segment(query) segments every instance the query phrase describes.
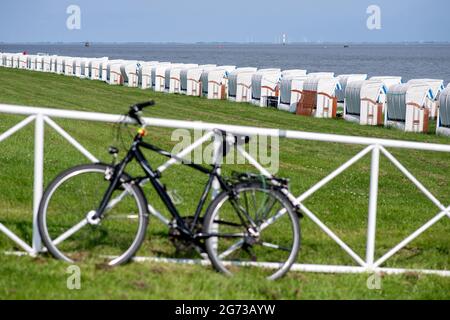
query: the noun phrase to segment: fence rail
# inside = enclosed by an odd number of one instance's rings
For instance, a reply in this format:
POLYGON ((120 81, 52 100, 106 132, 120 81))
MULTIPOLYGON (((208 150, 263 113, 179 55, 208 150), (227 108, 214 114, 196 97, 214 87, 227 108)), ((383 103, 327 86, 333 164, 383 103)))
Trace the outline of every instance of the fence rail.
MULTIPOLYGON (((445 276, 450 276, 450 270, 433 270, 397 268, 383 268, 382 265, 395 254, 443 218, 450 218, 450 206, 443 204, 394 157, 386 148, 397 148, 450 153, 450 145, 383 139, 306 132, 209 123, 151 118, 145 118, 146 123, 150 126, 172 128, 199 129, 208 131, 216 129, 221 129, 236 134, 281 137, 290 139, 305 140, 366 146, 365 148, 305 192, 296 198, 302 211, 347 253, 358 264, 354 266, 308 265, 300 264, 295 264, 292 270, 318 272, 347 273, 376 272, 383 272, 393 274, 408 272, 420 272, 445 276), (369 153, 371 153, 370 184, 366 251, 366 255, 364 259, 356 253, 310 210, 304 205, 304 201, 369 153), (375 260, 375 247, 378 194, 379 161, 381 156, 385 156, 396 167, 431 201, 435 204, 439 211, 435 216, 377 260, 375 260)), ((8 114, 23 115, 28 117, 0 135, 1 142, 34 121, 35 125, 33 224, 33 242, 31 246, 27 244, 0 222, 0 230, 29 254, 37 255, 42 249, 36 222, 38 206, 43 192, 44 150, 44 125, 48 125, 64 138, 91 161, 96 162, 97 158, 93 155, 56 123, 52 118, 93 121, 113 123, 123 121, 123 117, 119 115, 68 110, 41 108, 0 104, 0 113, 8 114)), ((137 261, 147 260, 205 264, 205 261, 184 260, 137 257, 137 261)), ((259 262, 251 265, 271 268, 271 264, 259 262)), ((130 124, 132 119, 126 119, 130 124)))

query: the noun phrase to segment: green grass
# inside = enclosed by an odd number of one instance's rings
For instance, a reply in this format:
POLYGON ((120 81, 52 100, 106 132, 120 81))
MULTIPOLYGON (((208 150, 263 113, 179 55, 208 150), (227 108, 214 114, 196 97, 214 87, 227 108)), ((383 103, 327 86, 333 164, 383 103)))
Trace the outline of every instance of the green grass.
MULTIPOLYGON (((45 298, 63 298, 242 299, 450 299, 450 278, 412 274, 397 276, 383 276, 382 290, 368 290, 366 284, 368 275, 335 275, 291 272, 284 278, 274 283, 259 279, 259 270, 251 269, 235 278, 226 278, 208 267, 172 265, 149 263, 139 264, 135 263, 113 269, 87 264, 82 265, 82 290, 72 292, 66 288, 66 264, 43 256, 37 259, 0 255, 0 299, 45 298)), ((392 129, 365 127, 341 120, 308 118, 248 105, 158 93, 129 88, 109 86, 100 82, 26 71, 0 69, 0 103, 15 104, 123 114, 132 103, 152 99, 157 100, 157 106, 147 112, 147 116, 166 118, 266 127, 448 144, 450 139, 432 134, 408 134, 392 129)), ((367 156, 308 200, 305 204, 359 254, 364 258, 367 218, 370 160, 367 156)), ((381 159, 376 256, 379 257, 435 215, 439 210, 385 159, 381 159)), ((0 171, 0 221, 31 243, 31 214, 33 175, 33 124, 15 135, 1 143, 0 161, 2 165, 0 171)), ((364 147, 359 146, 280 139, 280 176, 290 177, 294 194, 300 194, 358 152, 364 147)), ((387 262, 384 266, 395 267, 449 269, 450 259, 449 219, 443 219, 387 262)), ((448 154, 392 149, 392 153, 444 204, 450 204, 450 164, 448 154)), ((352 260, 309 219, 303 219, 302 224, 302 247, 299 257, 300 263, 353 264, 352 260)), ((53 119, 103 161, 111 161, 106 149, 113 141, 113 126, 109 124, 53 119)), ((49 183, 59 172, 67 168, 88 161, 47 126, 45 146, 45 184, 49 183)), ((185 168, 177 167, 168 171, 164 178, 169 188, 176 189, 184 200, 180 211, 191 216, 205 178, 185 168)), ((166 235, 167 231, 153 218, 150 223, 149 234, 139 255, 174 257, 175 252, 166 235)), ((150 138, 164 148, 171 148, 176 142, 170 140, 172 129, 150 128, 150 138)), ((0 119, 0 133, 20 121, 24 117, 1 114, 0 119)), ((18 249, 4 236, 0 234, 0 251, 18 249)), ((154 206, 161 209, 160 201, 146 188, 146 193, 154 206)), ((248 171, 248 166, 229 166, 224 169, 227 174, 233 169, 248 171)), ((152 162, 163 163, 161 158, 148 155, 152 162)))

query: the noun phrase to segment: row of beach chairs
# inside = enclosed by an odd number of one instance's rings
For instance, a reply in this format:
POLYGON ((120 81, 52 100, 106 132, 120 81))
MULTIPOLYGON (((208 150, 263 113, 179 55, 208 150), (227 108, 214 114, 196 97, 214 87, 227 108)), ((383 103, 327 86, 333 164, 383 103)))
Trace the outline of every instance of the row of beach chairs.
POLYGON ((415 79, 402 84, 402 77, 369 77, 365 74, 352 74, 335 76, 332 72, 309 73, 305 70, 256 69, 251 67, 241 68, 230 66, 204 65, 149 61, 111 60, 107 57, 99 58, 92 58, 43 55, 30 55, 19 53, 0 53, 0 67, 15 68, 54 73, 77 77, 103 81, 111 85, 120 85, 171 93, 250 103, 262 107, 272 107, 299 115, 323 118, 334 118, 338 116, 338 105, 343 105, 343 116, 345 120, 357 122, 363 125, 396 127, 408 132, 428 132, 429 119, 437 119, 437 134, 450 135, 450 84, 445 89, 443 80, 433 79, 415 79))

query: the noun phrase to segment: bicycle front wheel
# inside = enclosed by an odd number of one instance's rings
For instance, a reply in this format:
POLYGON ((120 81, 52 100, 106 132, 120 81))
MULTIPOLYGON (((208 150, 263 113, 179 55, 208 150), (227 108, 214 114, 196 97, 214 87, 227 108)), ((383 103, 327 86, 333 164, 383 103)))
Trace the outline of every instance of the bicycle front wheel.
POLYGON ((212 202, 205 215, 204 232, 209 236, 206 241, 206 249, 213 266, 218 270, 228 275, 241 272, 253 266, 261 267, 259 272, 271 281, 283 276, 290 268, 295 261, 300 247, 300 228, 298 216, 291 203, 280 191, 257 182, 237 184, 234 189, 235 197, 226 192, 219 194, 212 202))
POLYGON ((122 185, 115 190, 102 220, 97 225, 89 218, 97 209, 110 183, 108 178, 111 168, 102 164, 92 164, 74 167, 62 173, 48 186, 42 198, 38 215, 38 221, 39 229, 44 245, 54 257, 71 263, 106 263, 110 265, 117 265, 127 262, 136 253, 144 239, 148 222, 147 203, 141 189, 133 183, 130 183, 125 175, 121 178, 122 185))

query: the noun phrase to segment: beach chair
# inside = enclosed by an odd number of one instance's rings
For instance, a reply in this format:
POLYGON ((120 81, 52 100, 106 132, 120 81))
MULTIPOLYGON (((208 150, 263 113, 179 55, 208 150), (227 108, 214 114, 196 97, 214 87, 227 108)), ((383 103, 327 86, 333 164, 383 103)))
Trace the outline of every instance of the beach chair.
POLYGON ((413 79, 407 82, 410 83, 427 83, 430 87, 431 93, 427 98, 425 103, 425 107, 429 109, 429 113, 430 119, 436 119, 438 115, 439 95, 444 89, 444 81, 437 79, 413 79))
POLYGON ((200 80, 202 72, 205 71, 215 69, 217 66, 213 64, 206 64, 198 66, 195 67, 191 66, 187 67, 183 67, 180 72, 180 93, 185 95, 194 96, 201 96, 201 87, 200 80))
POLYGON ((383 83, 379 80, 361 80, 357 81, 353 81, 347 85, 344 101, 344 120, 356 122, 362 125, 368 125, 375 126, 382 125, 384 121, 383 114, 383 105, 380 101, 381 96, 384 95, 386 90, 383 83))
POLYGON ((46 55, 44 56, 42 62, 43 60, 42 71, 45 72, 51 72, 51 70, 52 60, 54 56, 46 55))
POLYGON ((147 62, 142 62, 141 65, 139 76, 139 80, 140 88, 145 89, 151 89, 152 87, 152 73, 153 67, 159 64, 159 62, 157 61, 145 61, 147 62))
POLYGON ((219 67, 212 69, 207 72, 207 99, 217 99, 222 100, 227 99, 228 89, 228 74, 235 70, 237 66, 219 66, 219 67))
POLYGON ((250 103, 252 100, 252 81, 253 75, 257 72, 257 68, 248 67, 246 68, 239 68, 234 71, 230 74, 229 81, 229 93, 228 98, 229 100, 241 103, 242 102, 250 103))
POLYGON ((304 83, 308 78, 307 76, 290 76, 288 77, 284 77, 280 82, 280 92, 279 96, 278 109, 284 111, 295 113, 296 111, 297 105, 300 100, 302 96, 304 83))
POLYGON ((252 97, 252 104, 262 107, 267 107, 269 99, 278 98, 279 94, 279 82, 281 79, 281 69, 261 69, 256 72, 252 77, 251 91, 252 97))
POLYGON ((121 69, 121 71, 123 79, 123 85, 136 88, 140 86, 139 79, 141 71, 142 66, 140 61, 126 61, 122 64, 121 69))
POLYGON ((402 83, 402 77, 396 76, 375 76, 370 78, 370 80, 377 80, 382 81, 386 89, 386 94, 385 94, 380 97, 380 101, 382 102, 384 107, 383 112, 385 112, 386 104, 387 100, 387 94, 389 91, 390 87, 397 85, 402 83))
POLYGON ((337 90, 336 94, 338 102, 344 102, 345 96, 346 88, 348 84, 354 81, 359 81, 366 80, 367 78, 367 74, 345 74, 343 75, 339 75, 337 78, 340 84, 341 89, 337 90))
POLYGON ((23 54, 19 56, 19 69, 27 69, 28 67, 28 55, 25 55, 23 54))
MULTIPOLYGON (((238 102, 243 102, 242 99, 238 99, 238 91, 242 89, 242 82, 240 78, 242 74, 247 74, 246 79, 250 79, 250 83, 245 84, 245 90, 251 90, 251 76, 257 72, 257 68, 249 67, 245 67, 243 68, 238 68, 229 73, 228 78, 228 100, 238 102), (239 85, 237 84, 241 84, 241 86, 238 90, 239 85)), ((243 94, 247 97, 247 92, 243 94)), ((239 96, 242 97, 242 94, 239 96)), ((249 101, 244 101, 247 102, 249 101)))
POLYGON ((183 64, 183 65, 170 69, 170 76, 169 93, 173 93, 180 94, 187 91, 187 70, 194 68, 196 68, 199 66, 196 64, 183 64), (183 89, 181 88, 184 87, 183 89))
POLYGON ((98 58, 90 60, 90 62, 88 65, 88 69, 89 69, 87 73, 91 80, 103 80, 102 75, 103 77, 103 71, 104 67, 106 70, 109 59, 106 57, 102 57, 104 58, 98 58))
POLYGON ((75 76, 75 64, 76 58, 74 57, 65 57, 64 62, 64 75, 69 76, 75 76))
POLYGON ((308 78, 303 84, 303 91, 302 96, 297 106, 296 112, 298 115, 311 116, 322 118, 335 118, 337 113, 337 105, 336 90, 340 87, 339 82, 336 78, 325 78, 316 77, 312 78, 308 78))
POLYGON ((437 128, 436 130, 437 134, 449 136, 450 138, 450 85, 448 85, 441 93, 439 97, 439 106, 440 104, 438 115, 437 124, 437 128))
POLYGON ((408 132, 428 132, 429 109, 425 107, 426 100, 430 93, 430 86, 425 83, 414 83, 410 84, 399 84, 390 87, 387 96, 387 107, 385 115, 385 126, 396 127, 408 132))

